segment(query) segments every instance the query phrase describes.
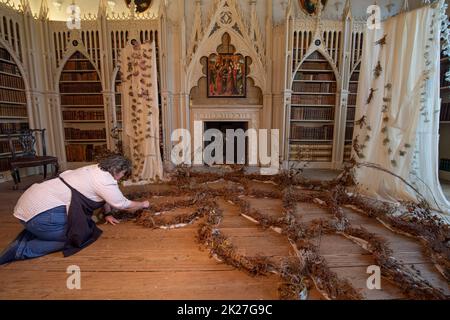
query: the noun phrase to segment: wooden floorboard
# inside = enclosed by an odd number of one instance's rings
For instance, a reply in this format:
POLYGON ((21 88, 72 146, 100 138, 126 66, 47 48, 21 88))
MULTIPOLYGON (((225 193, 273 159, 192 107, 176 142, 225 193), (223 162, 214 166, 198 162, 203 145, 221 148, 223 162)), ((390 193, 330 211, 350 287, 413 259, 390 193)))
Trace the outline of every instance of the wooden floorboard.
POLYGON ((277 299, 278 295, 276 284, 278 280, 275 276, 269 276, 253 277, 236 270, 224 271, 190 271, 124 272, 119 270, 112 272, 107 271, 99 272, 81 271, 81 290, 68 290, 66 286, 67 274, 64 270, 51 272, 42 270, 30 271, 2 270, 0 280, 0 299, 189 299, 277 299))
MULTIPOLYGON (((196 240, 199 221, 179 229, 167 230, 146 228, 131 221, 123 222, 117 226, 99 225, 104 234, 97 242, 73 256, 64 259, 59 252, 39 258, 0 266, 0 299, 277 299, 280 278, 276 275, 254 277, 216 260, 196 240), (67 290, 67 267, 71 265, 79 265, 82 273, 82 290, 67 290)), ((329 266, 340 278, 347 279, 368 299, 405 299, 398 285, 382 280, 382 290, 368 290, 366 285, 367 277, 367 267, 375 263, 372 255, 351 241, 340 235, 323 235, 315 240, 329 266)), ((264 229, 241 215, 237 205, 220 198, 218 202, 223 214, 219 229, 237 249, 238 253, 250 256, 263 256, 276 260, 296 256, 286 237, 270 229, 264 229)), ((375 220, 346 207, 345 211, 354 226, 360 226, 385 238, 394 252, 394 257, 444 291, 449 293, 449 286, 425 254, 423 246, 416 240, 394 233, 375 220)), ((0 184, 0 247, 5 247, 23 227, 12 215, 14 205, 26 187, 41 179, 40 177, 25 178, 20 190, 14 191, 11 183, 0 184)), ((307 224, 316 219, 332 219, 330 212, 314 204, 300 203, 295 207, 294 216, 301 222, 307 224)), ((282 200, 245 196, 252 208, 277 218, 283 216, 282 200)), ((251 190, 267 192, 278 191, 273 184, 253 181, 247 185, 251 190)), ((126 188, 127 193, 146 191, 169 191, 172 187, 159 185, 126 188)), ((188 199, 190 197, 151 197, 150 201, 154 206, 188 199)), ((204 184, 215 189, 226 187, 241 188, 239 184, 221 181, 204 184)), ((309 300, 325 298, 313 287, 309 294, 309 300)), ((184 212, 195 211, 195 206, 185 209, 177 209, 184 212)))

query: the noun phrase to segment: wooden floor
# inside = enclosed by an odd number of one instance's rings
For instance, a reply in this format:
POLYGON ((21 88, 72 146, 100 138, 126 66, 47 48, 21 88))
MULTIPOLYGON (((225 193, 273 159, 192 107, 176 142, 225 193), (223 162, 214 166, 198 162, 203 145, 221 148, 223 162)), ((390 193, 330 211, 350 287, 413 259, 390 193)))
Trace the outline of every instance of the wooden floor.
MULTIPOLYGON (((275 275, 252 277, 209 256, 208 252, 201 249, 196 239, 197 224, 174 230, 149 229, 136 225, 131 221, 116 226, 100 225, 104 232, 101 238, 91 246, 68 258, 63 258, 60 252, 36 259, 16 262, 0 267, 0 299, 278 299, 279 278, 275 275), (66 288, 67 268, 72 265, 80 266, 81 272, 81 290, 70 290, 66 288)), ((352 242, 339 235, 323 235, 318 241, 320 252, 339 277, 346 278, 368 299, 405 299, 397 284, 382 281, 382 290, 367 290, 367 267, 374 264, 372 256, 352 242)), ((224 211, 224 218, 221 224, 221 231, 227 235, 240 252, 249 256, 261 255, 276 258, 294 254, 287 238, 269 229, 265 230, 241 216, 237 206, 231 202, 219 198, 219 205, 224 211)), ((388 239, 396 258, 420 273, 435 286, 450 294, 449 286, 427 258, 421 245, 416 240, 393 233, 372 219, 346 208, 347 213, 352 223, 361 226, 388 239)), ((13 191, 10 183, 0 184, 0 248, 4 247, 15 237, 22 227, 12 215, 13 207, 25 187, 36 181, 39 177, 25 178, 21 191, 13 191)), ((295 212, 296 218, 306 223, 318 218, 329 218, 329 213, 312 204, 299 203, 295 212)), ((257 199, 249 197, 251 205, 262 212, 273 215, 282 215, 281 199, 257 199)), ((308 299, 324 299, 318 291, 311 290, 308 299)), ((271 189, 269 184, 255 183, 254 188, 271 189)), ((150 201, 173 201, 173 199, 158 197, 150 201)))

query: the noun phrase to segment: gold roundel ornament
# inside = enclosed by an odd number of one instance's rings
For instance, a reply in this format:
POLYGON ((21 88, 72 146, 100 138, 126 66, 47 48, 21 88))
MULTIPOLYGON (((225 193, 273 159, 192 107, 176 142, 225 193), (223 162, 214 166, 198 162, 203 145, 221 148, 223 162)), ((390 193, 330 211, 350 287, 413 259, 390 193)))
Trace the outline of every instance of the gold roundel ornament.
POLYGON ((319 9, 319 2, 321 1, 323 7, 324 9, 327 3, 327 0, 299 0, 299 4, 303 11, 310 15, 316 15, 319 9))
MULTIPOLYGON (((142 13, 146 11, 151 6, 152 0, 135 0, 136 10, 137 13, 142 13)), ((131 3, 131 0, 125 0, 128 7, 130 7, 131 3)))

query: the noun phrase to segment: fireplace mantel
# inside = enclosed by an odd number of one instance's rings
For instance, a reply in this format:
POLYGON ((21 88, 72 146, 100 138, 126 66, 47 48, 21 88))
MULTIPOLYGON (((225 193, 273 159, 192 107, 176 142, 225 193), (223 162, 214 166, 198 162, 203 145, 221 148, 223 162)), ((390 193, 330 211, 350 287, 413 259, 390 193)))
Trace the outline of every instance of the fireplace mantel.
POLYGON ((260 105, 193 105, 190 110, 191 116, 191 127, 193 127, 193 121, 234 121, 232 120, 241 121, 248 121, 248 128, 259 129, 260 125, 260 112, 264 106, 260 105))

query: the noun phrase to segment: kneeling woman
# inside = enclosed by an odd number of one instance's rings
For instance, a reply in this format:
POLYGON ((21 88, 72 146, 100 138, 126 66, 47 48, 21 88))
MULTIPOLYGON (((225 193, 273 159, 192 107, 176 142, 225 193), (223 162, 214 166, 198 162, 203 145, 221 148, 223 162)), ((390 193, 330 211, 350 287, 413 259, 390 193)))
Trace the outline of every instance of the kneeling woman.
MULTIPOLYGON (((91 219, 94 210, 104 206, 107 212, 110 207, 127 210, 136 210, 149 207, 149 201, 136 202, 128 200, 119 189, 118 182, 121 178, 131 174, 131 162, 125 157, 118 155, 114 155, 102 160, 99 164, 86 166, 78 169, 65 171, 57 178, 33 185, 21 196, 14 210, 14 216, 19 219, 25 228, 19 235, 3 252, 0 257, 0 265, 12 261, 38 257, 53 252, 62 250, 65 256, 70 256, 98 239, 102 232, 91 219)), ((105 218, 111 224, 118 223, 111 215, 105 218)))

